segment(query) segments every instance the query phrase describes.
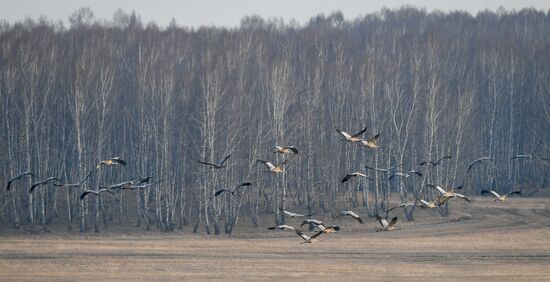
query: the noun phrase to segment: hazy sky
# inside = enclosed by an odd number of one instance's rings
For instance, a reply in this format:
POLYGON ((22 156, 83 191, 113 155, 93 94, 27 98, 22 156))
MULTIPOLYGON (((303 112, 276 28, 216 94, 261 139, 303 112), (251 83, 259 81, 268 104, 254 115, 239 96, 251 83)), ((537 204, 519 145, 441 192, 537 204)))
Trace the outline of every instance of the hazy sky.
POLYGON ((321 13, 328 14, 333 11, 338 10, 342 11, 346 19, 352 19, 360 15, 379 10, 383 7, 396 8, 406 4, 425 8, 429 11, 437 9, 445 11, 454 10, 465 10, 474 14, 478 11, 486 9, 495 10, 501 6, 507 9, 520 9, 526 7, 532 7, 546 11, 550 10, 550 0, 420 0, 416 1, 394 0, 294 0, 198 0, 194 1, 186 0, 93 0, 0 0, 0 19, 13 22, 30 17, 36 20, 40 15, 44 15, 51 20, 61 20, 66 23, 69 16, 77 9, 83 7, 90 7, 97 18, 111 20, 116 10, 120 8, 128 12, 135 11, 141 18, 143 23, 153 21, 162 26, 166 26, 173 17, 179 25, 198 27, 202 25, 233 26, 238 26, 242 17, 255 14, 259 15, 265 18, 279 17, 287 21, 293 18, 300 23, 306 22, 313 16, 321 13))

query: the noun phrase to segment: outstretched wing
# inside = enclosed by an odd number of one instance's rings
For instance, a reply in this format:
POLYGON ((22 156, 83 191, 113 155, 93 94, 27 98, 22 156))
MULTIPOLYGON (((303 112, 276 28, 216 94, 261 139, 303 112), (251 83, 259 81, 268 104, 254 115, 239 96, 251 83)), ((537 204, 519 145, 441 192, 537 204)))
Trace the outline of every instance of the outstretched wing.
POLYGON ((341 129, 336 128, 336 131, 342 135, 347 139, 351 138, 351 136, 347 133, 346 132, 339 130, 341 129))
POLYGON ((298 154, 298 150, 297 149, 295 146, 288 146, 287 148, 291 150, 294 154, 298 154))
POLYGON ((205 165, 211 166, 216 168, 220 167, 218 165, 206 162, 205 162, 198 160, 196 161, 199 163, 205 165))
POLYGON ((379 145, 377 143, 377 141, 379 137, 379 133, 377 134, 373 137, 367 140, 367 142, 371 142, 375 144, 375 145, 379 145))
POLYGON ((428 187, 429 185, 429 187, 437 189, 441 194, 445 194, 447 192, 444 189, 439 186, 431 184, 427 184, 428 187))
POLYGON ((352 137, 356 138, 361 136, 367 129, 367 127, 364 128, 360 131, 352 135, 352 137))
POLYGON ((270 169, 274 169, 276 167, 270 162, 258 159, 257 162, 259 162, 265 165, 270 169))
POLYGON ((498 193, 492 190, 482 190, 481 193, 481 195, 486 194, 491 194, 496 197, 498 198, 501 196, 498 193))
POLYGON ((223 166, 223 165, 231 156, 232 155, 227 155, 229 156, 226 156, 220 164, 219 166, 223 166))
POLYGON ((247 186, 251 186, 252 184, 248 182, 244 182, 246 183, 242 183, 236 186, 232 192, 233 193, 234 193, 241 187, 247 186))
POLYGON ((394 217, 390 222, 388 225, 388 227, 392 227, 397 221, 397 217, 394 217))
POLYGON ((217 191, 216 191, 214 195, 216 197, 225 192, 229 192, 232 193, 232 191, 226 189, 222 189, 217 191))
POLYGON ((415 170, 407 172, 407 174, 414 174, 420 177, 424 176, 423 175, 423 174, 417 171, 413 171, 415 170))
POLYGON ((509 192, 505 195, 507 196, 515 194, 521 195, 521 191, 511 191, 513 192, 509 192))
POLYGON ((125 166, 128 164, 123 160, 119 158, 121 157, 114 157, 110 159, 112 160, 112 161, 123 166, 125 166))
POLYGON ((347 174, 341 181, 341 183, 345 183, 347 181, 352 177, 354 176, 350 174, 347 174))
POLYGON ((388 224, 386 220, 387 219, 382 218, 380 215, 377 215, 377 218, 382 227, 385 228, 389 225, 388 224))

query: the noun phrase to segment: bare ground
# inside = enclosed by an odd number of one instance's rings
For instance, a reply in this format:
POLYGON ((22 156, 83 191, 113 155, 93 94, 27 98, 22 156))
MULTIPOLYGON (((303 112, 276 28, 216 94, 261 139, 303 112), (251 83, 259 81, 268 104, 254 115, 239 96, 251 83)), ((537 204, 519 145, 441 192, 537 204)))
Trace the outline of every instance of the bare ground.
MULTIPOLYGON (((302 240, 291 232, 269 231, 264 228, 254 228, 245 220, 241 221, 234 236, 209 237, 189 234, 189 230, 174 233, 142 232, 130 235, 114 231, 92 235, 65 235, 62 231, 43 235, 14 233, 9 231, 0 232, 0 280, 172 280, 212 280, 216 279, 243 280, 353 280, 357 281, 372 280, 494 280, 503 281, 550 280, 550 198, 516 198, 504 203, 493 202, 490 198, 475 198, 472 204, 453 202, 450 215, 444 218, 429 210, 417 210, 414 222, 402 222, 400 212, 399 230, 388 232, 374 232, 378 226, 374 219, 366 219, 366 223, 361 225, 348 218, 336 220, 343 230, 339 233, 320 236, 321 240, 312 244, 299 244, 302 240)), ((266 227, 271 221, 272 215, 264 219, 266 227)), ((289 223, 296 225, 299 220, 289 219, 289 223)))

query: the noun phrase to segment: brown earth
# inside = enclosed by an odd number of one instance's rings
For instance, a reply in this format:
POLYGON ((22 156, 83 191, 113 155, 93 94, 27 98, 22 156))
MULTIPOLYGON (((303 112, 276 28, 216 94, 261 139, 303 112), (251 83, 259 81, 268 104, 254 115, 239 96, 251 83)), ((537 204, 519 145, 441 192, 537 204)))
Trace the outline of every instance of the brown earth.
MULTIPOLYGON (((176 233, 138 232, 130 235, 115 229, 95 235, 67 235, 60 231, 44 235, 24 234, 4 229, 0 234, 0 280, 194 280, 228 279, 233 280, 337 280, 350 281, 381 280, 484 280, 513 281, 550 280, 550 198, 514 198, 504 203, 493 202, 489 197, 477 197, 471 204, 455 201, 451 202, 451 213, 447 218, 429 210, 417 210, 414 222, 401 222, 401 212, 397 213, 399 230, 388 232, 375 232, 379 225, 373 218, 363 218, 367 222, 361 225, 349 218, 335 220, 343 228, 339 233, 320 236, 320 241, 310 244, 299 244, 303 241, 293 233, 286 231, 269 231, 265 229, 272 221, 272 216, 265 216, 262 228, 255 228, 243 219, 232 236, 203 236, 190 234, 189 229, 176 233)), ((289 224, 297 225, 298 219, 289 219, 289 224)))

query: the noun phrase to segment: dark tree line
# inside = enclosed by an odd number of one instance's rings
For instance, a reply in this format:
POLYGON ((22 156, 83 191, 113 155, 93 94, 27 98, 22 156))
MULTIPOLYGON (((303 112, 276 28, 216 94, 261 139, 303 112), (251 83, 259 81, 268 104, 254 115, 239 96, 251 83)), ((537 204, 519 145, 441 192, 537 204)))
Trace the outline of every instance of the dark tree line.
MULTIPOLYGON (((549 138, 550 110, 550 14, 534 10, 483 12, 475 16, 461 12, 443 13, 406 8, 384 11, 348 21, 339 13, 314 17, 304 27, 256 17, 243 18, 240 28, 229 29, 212 27, 189 29, 172 24, 163 30, 153 23, 145 25, 133 14, 117 13, 113 22, 97 23, 89 9, 78 10, 70 19, 70 28, 43 20, 0 25, 0 178, 4 181, 28 169, 37 176, 14 182, 12 190, 0 193, 0 219, 2 226, 40 225, 46 228, 53 221, 65 221, 68 228, 99 231, 104 225, 135 223, 170 231, 188 224, 209 233, 231 233, 241 217, 257 225, 257 215, 272 212, 279 223, 285 221, 278 208, 297 209, 319 214, 346 207, 373 215, 388 207, 389 193, 396 192, 404 200, 435 197, 426 184, 464 185, 464 194, 477 194, 484 188, 506 193, 515 189, 535 189, 547 187, 546 158, 550 158, 549 138), (124 190, 80 201, 78 196, 86 189, 98 190, 98 186, 151 175, 159 184, 144 189, 124 190), (422 169, 424 177, 392 178, 380 172, 367 171, 376 180, 356 179, 340 185, 339 180, 351 171, 367 172, 363 166, 386 167, 403 162, 403 170, 422 169), (271 175, 255 164, 258 158, 280 163, 283 158, 273 152, 274 145, 294 145, 301 151, 289 160, 284 175, 271 175), (380 134, 381 149, 368 149, 343 142, 335 127, 353 133, 368 125, 367 135, 380 134), (31 183, 54 175, 66 182, 76 182, 93 169, 95 174, 81 187, 67 188, 45 185, 28 194, 31 183), (128 162, 127 166, 95 169, 97 161, 118 155, 128 162), (197 160, 216 162, 231 154, 227 168, 213 171, 199 164, 197 160), (254 185, 216 198, 213 193, 221 188, 229 188, 248 180, 254 185), (466 174, 469 163, 482 155, 496 159, 496 165, 482 164, 466 174), (536 158, 515 160, 511 156, 529 152, 542 140, 536 158), (435 167, 418 167, 420 162, 447 156, 453 156, 435 167)), ((412 219, 414 209, 407 211, 407 218, 412 219)))

